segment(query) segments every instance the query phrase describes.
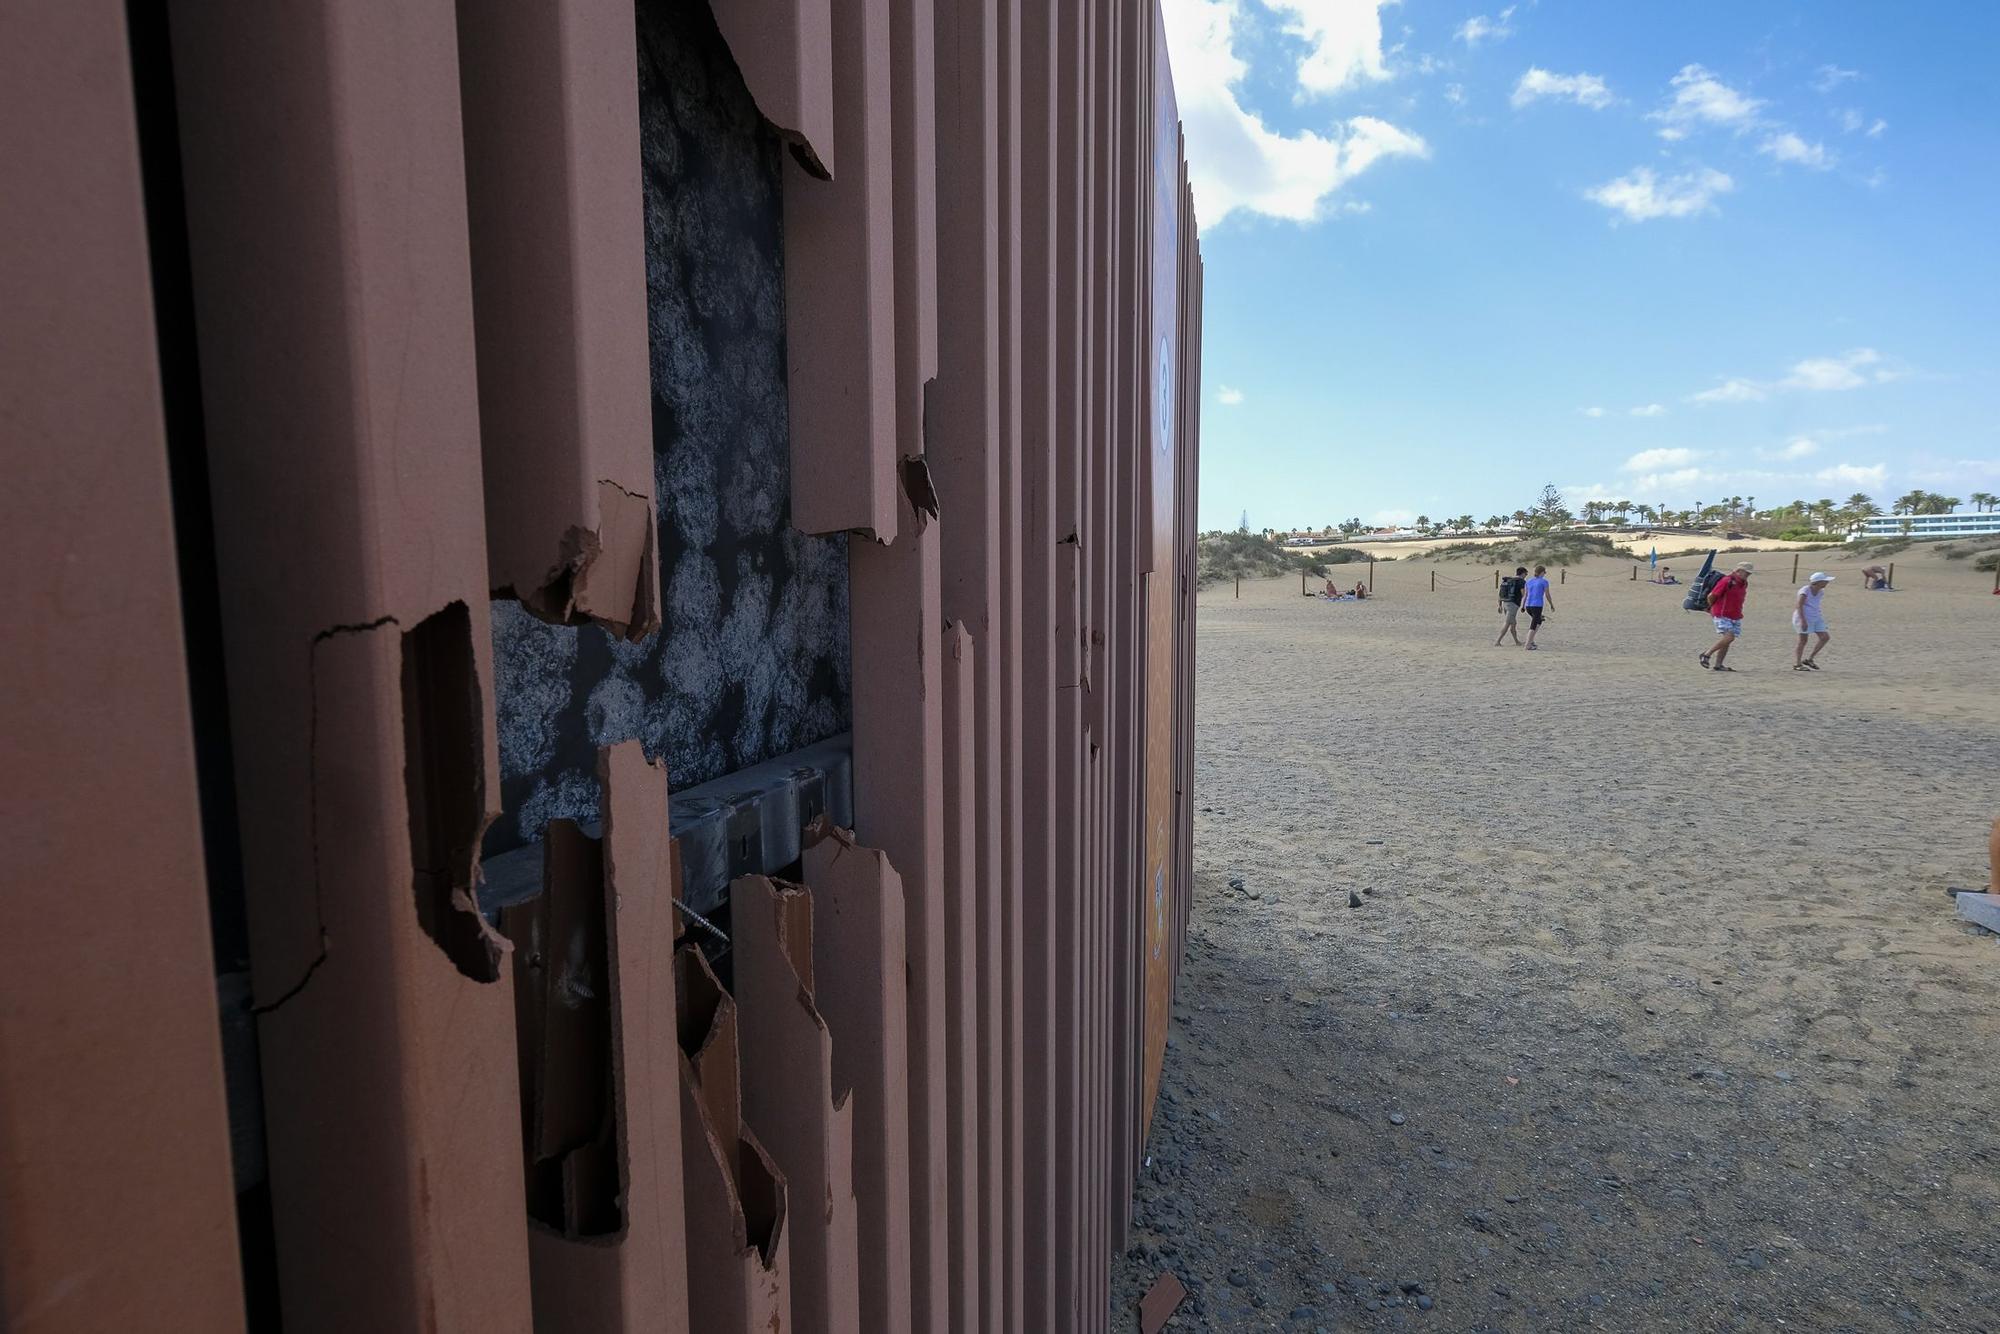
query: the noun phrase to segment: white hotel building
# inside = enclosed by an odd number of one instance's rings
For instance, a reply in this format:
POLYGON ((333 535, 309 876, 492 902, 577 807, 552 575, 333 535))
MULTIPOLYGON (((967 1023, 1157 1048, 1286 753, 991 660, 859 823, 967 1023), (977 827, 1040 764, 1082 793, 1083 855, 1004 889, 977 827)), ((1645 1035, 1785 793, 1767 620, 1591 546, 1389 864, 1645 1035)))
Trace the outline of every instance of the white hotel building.
POLYGON ((1854 537, 1886 537, 1903 535, 1907 523, 1909 536, 1921 539, 2000 535, 2000 512, 1961 512, 1947 514, 1878 516, 1867 519, 1862 528, 1854 537))

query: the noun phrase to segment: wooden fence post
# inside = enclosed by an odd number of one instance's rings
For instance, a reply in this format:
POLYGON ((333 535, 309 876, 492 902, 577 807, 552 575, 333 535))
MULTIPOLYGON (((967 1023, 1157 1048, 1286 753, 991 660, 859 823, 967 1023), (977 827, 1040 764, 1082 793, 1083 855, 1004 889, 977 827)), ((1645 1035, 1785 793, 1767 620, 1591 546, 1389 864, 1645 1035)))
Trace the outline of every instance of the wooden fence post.
POLYGON ((1431 590, 1434 594, 1436 590, 1436 573, 1433 569, 1431 573, 1431 590))
POLYGON ((1885 582, 1888 587, 1893 589, 1894 585, 1894 575, 1895 565, 1892 561, 1888 567, 1887 576, 1885 582))
POLYGON ((1240 599, 1240 573, 1235 578, 1234 590, 1236 599, 1240 599))
POLYGON ((1375 560, 1371 558, 1369 563, 1368 586, 1371 595, 1374 591, 1375 577, 1375 560))

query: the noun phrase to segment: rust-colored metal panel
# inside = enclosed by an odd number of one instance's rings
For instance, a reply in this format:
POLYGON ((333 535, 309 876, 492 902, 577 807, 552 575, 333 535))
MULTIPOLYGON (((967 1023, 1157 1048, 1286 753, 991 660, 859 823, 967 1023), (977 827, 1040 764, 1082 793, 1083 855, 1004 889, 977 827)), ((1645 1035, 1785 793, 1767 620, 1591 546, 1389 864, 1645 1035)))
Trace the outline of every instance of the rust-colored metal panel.
POLYGON ((950 1329, 988 1329, 992 1314, 985 1303, 1000 1296, 997 1286, 986 1283, 989 1259, 997 1250, 998 1230, 989 1219, 989 1182, 980 1167, 998 1148, 990 1132, 997 1115, 996 1090, 979 1037, 981 954, 998 948, 981 917, 977 887, 975 644, 961 622, 945 628, 941 644, 945 791, 950 803, 945 813, 947 1025, 945 1033, 948 1113, 950 1329))
POLYGON ((980 989, 994 1012, 985 1026, 992 1031, 999 1058, 990 1076, 998 1083, 998 1115, 990 1184, 983 1187, 1000 1269, 1001 1299, 991 1314, 989 1328, 1017 1331, 1022 1329, 1023 1281, 1024 1128, 1021 1101, 1024 1087, 1023 778, 1023 530, 1027 520, 1022 458, 1023 353, 1021 275, 1021 0, 997 0, 997 111, 999 334, 999 467, 1000 502, 998 634, 990 637, 999 681, 999 880, 986 889, 984 912, 994 944, 981 958, 991 968, 980 989))
POLYGON ((219 0, 172 8, 173 47, 231 705, 281 1297, 288 1331, 445 1328, 527 1331, 531 1323, 510 989, 499 983, 501 943, 472 906, 479 837, 497 809, 487 587, 454 15, 445 0, 318 0, 287 6, 219 0))
POLYGON ((833 1034, 814 1004, 813 898, 807 889, 753 876, 740 878, 731 885, 732 955, 741 1040, 750 1057, 742 1078, 744 1115, 761 1129, 761 1139, 786 1175, 788 1187, 793 1328, 805 1334, 860 1334, 856 1201, 853 1182, 853 1089, 834 1083, 833 1034))
POLYGON ((10 1330, 242 1329, 243 1317, 221 1061, 132 84, 124 6, 104 0, 33 0, 8 10, 0 43, 0 424, 10 474, 0 504, 0 544, 19 579, 0 673, 0 734, 8 739, 0 806, 13 843, 0 910, 0 1088, 0 1326, 10 1330))
POLYGON ((1030 924, 1021 953, 1023 975, 1022 1183, 1022 1302, 1017 1324, 1031 1330, 1055 1328, 1052 1290, 1058 1069, 1066 1053, 1055 1044, 1059 922, 1064 902, 1074 890, 1074 875, 1058 871, 1059 767, 1073 740, 1058 734, 1057 639, 1070 613, 1058 605, 1057 453, 1056 428, 1061 387, 1056 300, 1058 23, 1052 0, 1028 0, 1020 6, 1017 132, 1020 233, 1019 297, 1022 623, 1020 917, 1030 924))
MULTIPOLYGON (((939 372, 929 403, 927 456, 940 496, 949 498, 941 520, 942 557, 941 608, 945 619, 979 629, 1002 625, 1001 464, 999 382, 998 90, 999 46, 997 4, 945 5, 935 14, 939 335, 939 372)), ((1000 644, 977 655, 975 683, 975 817, 977 828, 975 881, 952 892, 971 895, 986 919, 1003 890, 1002 654, 1013 646, 1000 644)), ((941 1256, 926 1255, 919 1237, 916 1319, 924 1326, 943 1324, 948 1313, 941 1256)), ((994 980, 979 978, 981 1051, 1004 1037, 997 1012, 1002 997, 994 980)), ((946 804, 958 797, 947 773, 946 804)))
POLYGON ((1168 591, 1174 577, 1168 569, 1142 576, 1142 600, 1146 614, 1146 649, 1143 830, 1146 873, 1141 907, 1144 950, 1139 969, 1143 983, 1142 1086, 1136 1127, 1140 1146, 1151 1117, 1164 1055, 1173 976, 1170 951, 1174 937, 1172 892, 1175 812, 1173 773, 1175 648, 1173 638, 1175 601, 1168 591))
POLYGON ((665 770, 647 762, 638 742, 600 750, 599 773, 604 803, 604 838, 591 839, 566 820, 551 823, 544 841, 544 885, 542 895, 506 911, 507 932, 514 943, 525 1130, 529 1135, 530 1210, 548 1212, 531 1226, 529 1239, 536 1334, 593 1331, 687 1331, 689 1327, 679 1062, 672 972, 675 923, 665 770))
POLYGON ((897 449, 892 164, 892 80, 890 0, 831 0, 834 118, 842 168, 828 181, 793 163, 784 169, 784 208, 787 378, 792 470, 791 510, 793 526, 811 533, 854 531, 887 543, 897 532, 897 449))
POLYGON ((789 1193, 781 1171, 742 1118, 739 1024, 735 1002, 719 983, 698 947, 683 945, 673 957, 680 1079, 683 1169, 691 1327, 706 1334, 774 1334, 791 1324, 789 1193))
POLYGON ((807 833, 802 860, 804 879, 815 895, 815 1000, 833 1035, 834 1086, 854 1089, 853 1172, 859 1230, 858 1254, 868 1258, 859 1275, 863 1330, 899 1334, 912 1329, 907 1043, 907 993, 902 881, 882 851, 866 847, 822 820, 807 833))
POLYGON ((937 272, 935 38, 932 0, 890 0, 892 197, 894 206, 895 360, 896 435, 899 458, 920 457, 925 451, 925 411, 930 385, 937 372, 937 272))
POLYGON ((718 28, 736 61, 759 112, 793 144, 795 154, 824 176, 835 173, 837 158, 831 0, 713 0, 711 7, 718 28))
POLYGON ((615 634, 637 641, 659 626, 660 615, 653 497, 653 466, 633 8, 616 0, 529 0, 504 6, 461 0, 457 25, 491 587, 508 591, 538 616, 563 624, 596 620, 615 634))

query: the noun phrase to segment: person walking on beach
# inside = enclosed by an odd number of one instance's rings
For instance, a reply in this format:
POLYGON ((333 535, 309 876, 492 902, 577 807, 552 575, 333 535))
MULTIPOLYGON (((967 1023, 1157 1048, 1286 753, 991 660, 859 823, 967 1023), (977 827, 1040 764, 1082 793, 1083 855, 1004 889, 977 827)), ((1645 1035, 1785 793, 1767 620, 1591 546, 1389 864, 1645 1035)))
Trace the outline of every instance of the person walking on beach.
POLYGON ((1514 575, 1502 578, 1499 584, 1499 611, 1503 616, 1503 627, 1494 645, 1499 646, 1510 634, 1517 646, 1522 643, 1518 633, 1517 622, 1526 583, 1527 567, 1518 567, 1514 575))
POLYGON ((1794 671, 1820 670, 1815 660, 1831 639, 1821 608, 1821 598, 1827 586, 1834 581, 1834 576, 1821 572, 1813 572, 1807 585, 1799 588, 1791 620, 1797 634, 1794 671), (1804 655, 1808 639, 1815 634, 1818 640, 1810 656, 1804 655))
POLYGON ((1545 617, 1553 608, 1549 581, 1545 578, 1546 567, 1539 564, 1524 586, 1524 605, 1530 620, 1531 627, 1525 648, 1529 650, 1537 650, 1536 637, 1545 617))
POLYGON ((1697 656, 1701 667, 1717 671, 1736 671, 1724 663, 1729 651, 1742 632, 1742 620, 1747 594, 1747 585, 1754 568, 1750 561, 1739 564, 1710 591, 1708 605, 1719 638, 1710 649, 1697 656))

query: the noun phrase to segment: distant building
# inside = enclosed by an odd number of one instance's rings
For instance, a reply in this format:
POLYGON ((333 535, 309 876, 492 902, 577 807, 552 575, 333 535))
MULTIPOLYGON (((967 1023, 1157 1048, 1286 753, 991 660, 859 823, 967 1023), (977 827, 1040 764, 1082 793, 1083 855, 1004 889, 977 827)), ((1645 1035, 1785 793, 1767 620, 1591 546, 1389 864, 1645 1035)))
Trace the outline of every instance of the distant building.
POLYGON ((2000 535, 2000 512, 1960 512, 1946 514, 1912 515, 1895 516, 1889 515, 1869 517, 1855 537, 1886 537, 1903 535, 1907 523, 1909 536, 1921 539, 2000 535))

